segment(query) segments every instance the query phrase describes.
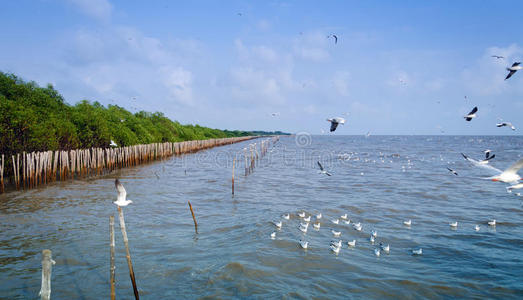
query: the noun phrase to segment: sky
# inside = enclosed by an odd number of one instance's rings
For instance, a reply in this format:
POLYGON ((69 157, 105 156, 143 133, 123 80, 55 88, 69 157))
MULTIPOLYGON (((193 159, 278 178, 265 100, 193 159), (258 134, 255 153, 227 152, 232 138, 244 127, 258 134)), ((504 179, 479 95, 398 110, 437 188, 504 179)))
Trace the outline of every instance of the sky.
POLYGON ((45 87, 50 82, 71 105, 84 99, 121 106, 131 111, 159 111, 183 124, 197 124, 214 128, 236 130, 280 130, 293 133, 302 132, 338 135, 380 134, 489 135, 520 135, 523 130, 523 71, 516 72, 508 81, 504 79, 512 62, 523 60, 523 1, 192 1, 42 0, 3 1, 0 13, 0 71, 16 75, 45 87), (345 117, 347 122, 331 134, 326 118, 345 117), (468 123, 463 118, 474 106, 478 107, 477 117, 468 123), (500 120, 512 122, 518 130, 495 127, 500 120), (505 59, 496 59, 491 55, 502 55, 505 59), (336 44, 332 34, 339 38, 336 44))

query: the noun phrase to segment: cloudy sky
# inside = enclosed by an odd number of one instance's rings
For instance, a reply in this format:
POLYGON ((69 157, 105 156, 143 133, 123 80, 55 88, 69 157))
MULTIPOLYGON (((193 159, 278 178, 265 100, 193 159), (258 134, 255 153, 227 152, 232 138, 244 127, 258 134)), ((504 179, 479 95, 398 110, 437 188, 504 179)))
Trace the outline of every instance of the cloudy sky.
POLYGON ((173 120, 224 129, 303 131, 319 134, 330 127, 325 118, 340 116, 349 120, 333 134, 427 134, 496 134, 519 135, 523 130, 523 70, 505 82, 506 67, 523 58, 523 1, 165 1, 65 0, 3 1, 0 13, 0 71, 15 74, 44 86, 50 82, 72 104, 84 99, 122 106, 130 110, 160 111, 173 120), (466 123, 462 117, 475 106, 479 107, 478 118, 466 123), (518 131, 494 126, 500 119, 513 122, 518 131), (502 55, 505 59, 496 59, 490 55, 502 55))

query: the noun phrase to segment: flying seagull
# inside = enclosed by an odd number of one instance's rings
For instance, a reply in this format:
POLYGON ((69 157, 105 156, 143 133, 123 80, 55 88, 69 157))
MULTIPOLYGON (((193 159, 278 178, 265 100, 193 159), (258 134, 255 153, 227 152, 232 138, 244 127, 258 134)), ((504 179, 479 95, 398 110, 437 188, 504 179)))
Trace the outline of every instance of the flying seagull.
POLYGON ((326 174, 327 176, 331 176, 331 174, 324 169, 324 168, 318 160, 317 164, 319 165, 321 175, 322 174, 326 174))
POLYGON ((493 181, 498 181, 508 183, 516 183, 522 179, 517 173, 523 166, 523 159, 521 159, 515 163, 505 170, 498 175, 486 178, 486 179, 490 179, 493 181))
POLYGON ((477 106, 476 108, 475 106, 470 112, 470 113, 465 116, 464 117, 466 121, 470 121, 474 118, 476 117, 476 113, 478 110, 477 106))
POLYGON ((447 167, 448 170, 455 175, 458 176, 458 173, 454 170, 451 169, 447 167))
POLYGON ((126 197, 126 191, 124 187, 117 178, 115 181, 115 185, 117 192, 117 201, 116 201, 113 203, 119 206, 126 206, 132 202, 131 200, 127 200, 126 197))
POLYGON ((505 56, 493 55, 490 57, 494 57, 498 59, 503 59, 504 57, 505 56))
POLYGON ((512 66, 507 68, 507 69, 509 72, 505 79, 506 80, 510 78, 516 71, 523 69, 523 67, 520 66, 521 62, 514 62, 512 66))
POLYGON ((495 158, 495 154, 490 156, 490 151, 486 152, 486 157, 485 159, 480 161, 476 160, 473 159, 469 157, 462 153, 461 153, 464 158, 474 164, 479 165, 484 165, 488 164, 489 160, 495 158))
POLYGON ((335 44, 337 44, 338 38, 335 34, 333 34, 326 37, 329 37, 327 38, 333 37, 335 40, 335 44))
POLYGON ((117 147, 117 145, 112 139, 110 145, 112 147, 117 147))
POLYGON ((337 118, 327 119, 327 121, 331 122, 330 132, 331 132, 335 131, 338 125, 339 124, 343 124, 347 121, 345 119, 340 117, 335 117, 337 118))
POLYGON ((496 126, 498 127, 502 127, 506 126, 511 128, 512 130, 516 130, 515 126, 513 126, 513 124, 509 122, 500 122, 502 123, 497 123, 496 126))

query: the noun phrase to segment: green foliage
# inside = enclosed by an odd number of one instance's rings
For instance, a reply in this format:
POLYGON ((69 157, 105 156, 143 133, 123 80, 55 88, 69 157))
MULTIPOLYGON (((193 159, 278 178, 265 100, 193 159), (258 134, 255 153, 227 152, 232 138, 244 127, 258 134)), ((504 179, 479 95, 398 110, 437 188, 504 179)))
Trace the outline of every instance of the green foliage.
MULTIPOLYGON (((151 113, 142 111, 134 114, 117 105, 110 105, 106 108, 98 102, 91 102, 84 100, 72 106, 65 103, 63 97, 50 85, 44 88, 40 87, 34 82, 25 82, 16 76, 0 72, 0 153, 8 155, 24 152, 55 150, 67 150, 79 148, 102 147, 108 147, 112 139, 120 146, 161 142, 175 142, 188 140, 218 138, 254 135, 252 132, 223 130, 213 129, 196 125, 182 125, 176 121, 172 121, 159 112, 151 113)), ((256 132, 255 135, 271 134, 266 132, 256 132)))

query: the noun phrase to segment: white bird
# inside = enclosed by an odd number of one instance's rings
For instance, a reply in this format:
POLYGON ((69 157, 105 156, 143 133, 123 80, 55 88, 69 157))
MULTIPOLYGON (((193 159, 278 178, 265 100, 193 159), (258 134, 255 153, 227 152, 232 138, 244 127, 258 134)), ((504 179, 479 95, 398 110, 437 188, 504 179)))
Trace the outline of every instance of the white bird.
POLYGON ((338 237, 341 236, 341 231, 339 231, 331 230, 332 233, 334 237, 338 237))
POLYGON ((497 123, 496 126, 499 127, 505 127, 503 126, 509 127, 513 130, 516 130, 515 126, 513 126, 513 124, 509 122, 500 122, 502 123, 497 123))
POLYGON ((372 229, 371 234, 373 237, 377 237, 377 231, 373 230, 372 229))
POLYGON ((509 72, 506 77, 505 80, 509 79, 513 74, 519 70, 523 69, 523 67, 520 66, 521 62, 514 62, 512 66, 507 68, 507 69, 509 72))
POLYGON ((339 219, 335 219, 331 220, 331 222, 335 224, 339 224, 339 219))
POLYGON ((476 230, 474 231, 479 231, 480 230, 480 226, 479 225, 475 225, 474 229, 476 230))
POLYGON ((335 131, 339 123, 340 124, 345 124, 346 120, 345 119, 340 117, 335 117, 337 118, 327 119, 327 121, 331 122, 330 132, 331 132, 335 131))
POLYGON ((301 248, 306 249, 308 248, 308 241, 306 241, 300 240, 299 243, 301 247, 301 248))
POLYGON ((348 241, 347 243, 349 247, 355 247, 356 243, 356 240, 351 240, 353 241, 348 241))
POLYGON ((381 252, 380 253, 380 249, 376 248, 374 250, 374 254, 378 257, 379 257, 381 252))
POLYGON ((495 226, 496 224, 496 220, 494 219, 489 221, 488 220, 488 225, 491 226, 495 226))
POLYGON ((412 252, 413 255, 422 255, 422 248, 420 248, 416 250, 413 249, 412 252))
POLYGON ((311 218, 310 214, 309 216, 303 219, 305 222, 310 222, 311 218))
POLYGON ((358 231, 361 231, 362 229, 361 223, 355 223, 357 224, 353 224, 353 228, 358 231))
POLYGON ((369 239, 372 244, 375 242, 375 237, 372 235, 371 234, 369 239))
POLYGON ((346 220, 347 218, 347 214, 343 214, 345 215, 340 216, 340 218, 346 220))
POLYGON ((274 225, 279 229, 281 229, 282 225, 282 221, 278 221, 280 222, 273 222, 274 225))
POLYGON ((327 172, 324 168, 319 161, 317 163, 320 169, 320 172, 318 173, 322 174, 326 174, 327 176, 331 176, 331 175, 328 171, 327 172))
POLYGON ((509 167, 509 168, 502 172, 498 175, 486 178, 486 179, 490 179, 493 181, 498 181, 508 183, 515 183, 523 179, 516 173, 523 167, 523 159, 521 159, 515 163, 509 167))
POLYGON ((290 218, 290 214, 287 213, 287 214, 282 215, 283 218, 287 220, 291 219, 290 218))
POLYGON ((385 252, 385 253, 389 253, 390 251, 390 246, 389 244, 385 245, 384 244, 380 242, 380 246, 381 250, 385 252))
POLYGON ((448 224, 453 228, 457 228, 458 224, 457 220, 456 222, 450 223, 448 224))
POLYGON ((341 248, 342 247, 337 247, 333 245, 330 245, 331 252, 332 250, 336 255, 340 253, 339 252, 341 248))
POLYGON ((304 218, 305 216, 305 212, 301 212, 299 214, 298 212, 298 216, 301 218, 304 218))
POLYGON ((347 225, 349 225, 351 222, 350 218, 349 220, 344 220, 343 222, 347 225))
POLYGON ((319 230, 321 225, 319 224, 321 223, 315 223, 317 224, 313 224, 313 228, 317 230, 319 230))
POLYGON ((407 221, 403 221, 403 224, 407 226, 411 226, 412 221, 410 219, 407 221))
POLYGON ((342 245, 342 240, 337 240, 339 241, 331 241, 331 245, 336 246, 334 247, 340 248, 342 245))
POLYGON ((128 204, 132 203, 132 201, 126 199, 126 191, 125 189, 118 179, 115 180, 115 185, 117 192, 117 201, 113 202, 115 204, 121 207, 127 206, 128 204))
POLYGON ((466 121, 470 121, 474 118, 476 117, 476 112, 479 110, 477 109, 479 108, 475 107, 465 116, 464 117, 466 121))
POLYGON ((276 232, 272 232, 270 236, 272 238, 270 239, 275 239, 276 235, 276 232))
POLYGON ((455 175, 458 176, 458 173, 454 170, 450 168, 447 167, 448 170, 455 175))
POLYGON ((520 183, 506 187, 507 191, 511 192, 514 189, 519 189, 523 188, 523 183, 520 183))
POLYGON ((112 147, 117 147, 117 145, 112 139, 110 145, 112 147))
POLYGON ((306 233, 308 229, 308 227, 306 227, 300 226, 299 229, 301 231, 304 233, 306 233))
POLYGON ((321 219, 322 218, 322 214, 320 212, 317 216, 316 214, 316 219, 321 219))

